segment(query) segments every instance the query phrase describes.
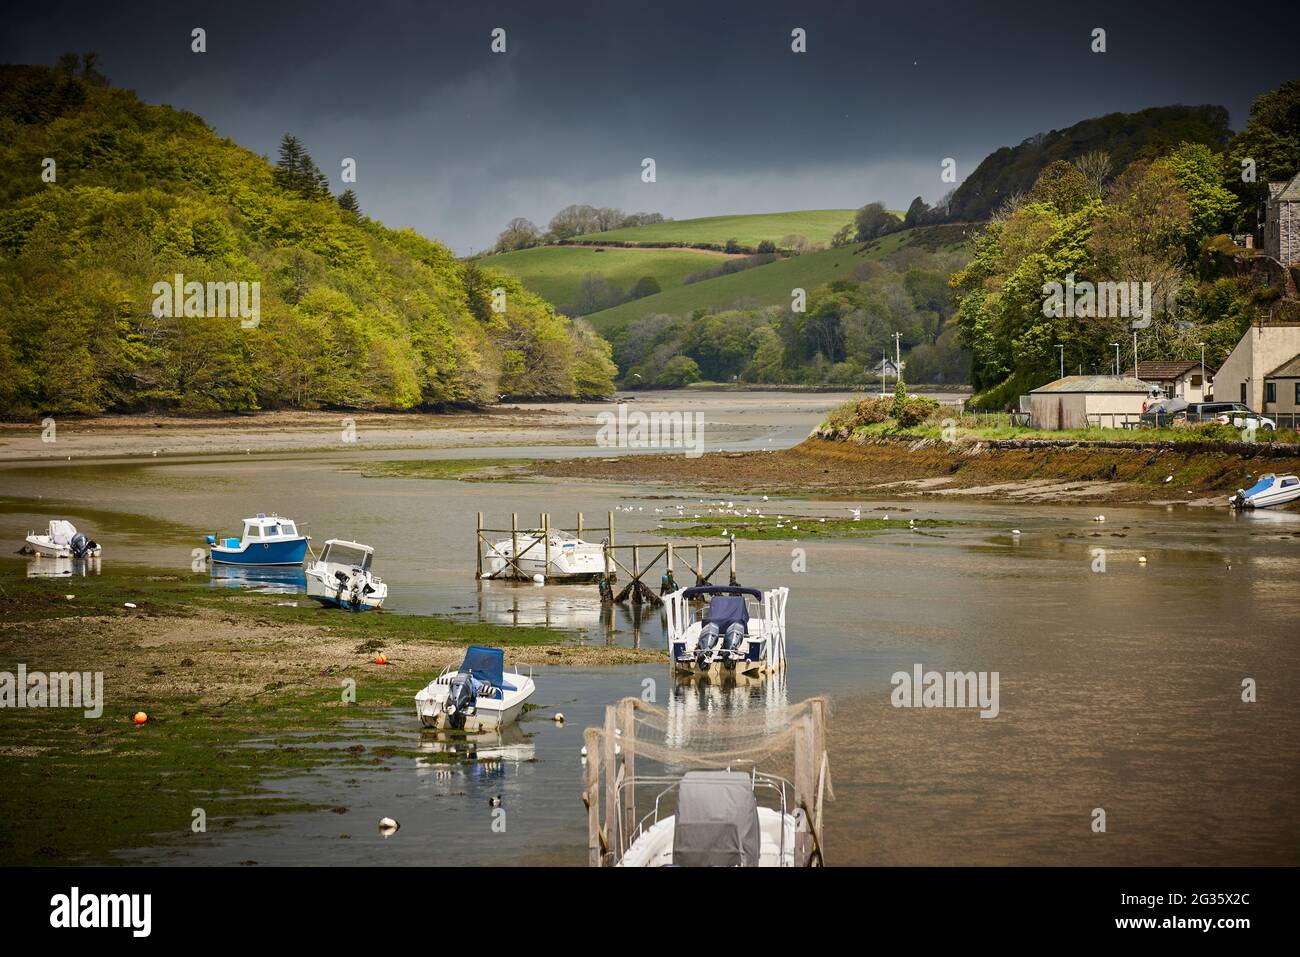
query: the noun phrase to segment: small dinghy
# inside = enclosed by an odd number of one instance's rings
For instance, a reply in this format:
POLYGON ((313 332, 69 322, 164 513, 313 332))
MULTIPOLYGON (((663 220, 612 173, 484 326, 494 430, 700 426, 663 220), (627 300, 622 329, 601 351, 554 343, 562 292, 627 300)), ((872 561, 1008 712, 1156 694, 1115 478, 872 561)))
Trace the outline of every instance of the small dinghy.
POLYGON ((583 541, 570 533, 551 528, 548 535, 544 529, 519 530, 513 538, 504 539, 488 546, 483 563, 485 577, 512 577, 530 579, 539 574, 548 580, 577 582, 594 581, 604 576, 606 568, 603 544, 583 541))
POLYGON ((370 572, 374 549, 366 545, 349 541, 332 539, 326 542, 322 556, 309 564, 305 572, 308 596, 323 604, 355 611, 377 610, 383 603, 387 594, 387 585, 370 572))
POLYGON ((766 591, 736 586, 695 586, 665 596, 669 644, 675 672, 680 675, 719 677, 760 677, 784 670, 786 658, 785 610, 789 589, 783 587, 766 591), (702 617, 692 620, 693 602, 708 601, 702 617))
POLYGON ((65 520, 51 520, 45 534, 38 534, 30 531, 25 541, 35 554, 45 557, 82 559, 99 557, 102 553, 102 547, 97 543, 78 531, 72 523, 65 520))
POLYGON ((1241 489, 1228 501, 1232 507, 1241 509, 1270 507, 1285 504, 1300 498, 1300 477, 1293 475, 1264 474, 1250 489, 1241 489))
POLYGON ((301 565, 305 557, 309 538, 299 534, 295 521, 273 514, 269 517, 259 512, 255 517, 245 519, 242 538, 220 538, 211 534, 206 536, 212 563, 220 564, 263 566, 276 565, 301 565))
POLYGON ((502 649, 470 646, 459 669, 448 668, 415 696, 417 715, 424 726, 441 729, 461 730, 473 733, 498 729, 516 721, 525 703, 536 689, 531 676, 504 671, 504 653, 502 649))

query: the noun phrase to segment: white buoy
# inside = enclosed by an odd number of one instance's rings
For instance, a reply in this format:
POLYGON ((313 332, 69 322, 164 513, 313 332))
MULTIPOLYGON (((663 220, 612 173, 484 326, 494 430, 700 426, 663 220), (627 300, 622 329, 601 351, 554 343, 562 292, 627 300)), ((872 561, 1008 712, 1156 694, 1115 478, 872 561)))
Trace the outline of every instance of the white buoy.
POLYGON ((553 717, 553 721, 558 724, 564 723, 565 719, 564 713, 557 712, 553 717))
POLYGON ((534 575, 532 579, 534 583, 540 584, 544 584, 545 580, 545 576, 539 573, 534 575))
POLYGON ((382 817, 378 823, 378 827, 381 834, 386 838, 399 829, 400 824, 390 817, 382 817))

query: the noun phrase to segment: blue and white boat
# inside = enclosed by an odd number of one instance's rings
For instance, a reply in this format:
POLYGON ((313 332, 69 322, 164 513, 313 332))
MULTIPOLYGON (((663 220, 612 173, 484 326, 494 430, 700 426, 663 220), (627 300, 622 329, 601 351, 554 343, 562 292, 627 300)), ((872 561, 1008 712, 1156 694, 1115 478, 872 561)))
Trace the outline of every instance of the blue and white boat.
POLYGON ((269 517, 259 512, 255 517, 244 519, 242 538, 219 538, 214 535, 206 535, 211 561, 215 564, 247 565, 252 566, 301 565, 305 559, 309 537, 299 534, 295 521, 273 514, 269 517))
POLYGON ((682 675, 723 677, 727 676, 764 677, 784 670, 786 661, 785 611, 789 590, 785 586, 764 591, 736 586, 706 586, 687 587, 664 597, 668 636, 675 673, 682 675), (695 604, 704 601, 709 603, 698 618, 692 614, 695 604))
POLYGON ((1300 477, 1293 475, 1276 475, 1271 473, 1263 475, 1250 489, 1239 489, 1230 500, 1230 505, 1236 508, 1262 508, 1285 504, 1300 498, 1300 477))
POLYGON ((517 721, 524 705, 536 688, 531 675, 504 671, 504 650, 470 645, 460 669, 449 667, 415 696, 417 714, 424 727, 463 731, 474 733, 498 730, 517 721))

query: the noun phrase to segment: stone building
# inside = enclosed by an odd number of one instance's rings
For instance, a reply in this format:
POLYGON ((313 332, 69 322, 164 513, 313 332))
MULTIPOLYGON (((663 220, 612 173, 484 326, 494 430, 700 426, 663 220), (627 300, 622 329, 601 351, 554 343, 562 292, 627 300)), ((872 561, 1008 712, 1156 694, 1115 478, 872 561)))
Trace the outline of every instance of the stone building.
POLYGON ((1300 263, 1300 172, 1288 182, 1269 182, 1269 197, 1266 204, 1263 243, 1264 253, 1280 262, 1284 267, 1300 263))

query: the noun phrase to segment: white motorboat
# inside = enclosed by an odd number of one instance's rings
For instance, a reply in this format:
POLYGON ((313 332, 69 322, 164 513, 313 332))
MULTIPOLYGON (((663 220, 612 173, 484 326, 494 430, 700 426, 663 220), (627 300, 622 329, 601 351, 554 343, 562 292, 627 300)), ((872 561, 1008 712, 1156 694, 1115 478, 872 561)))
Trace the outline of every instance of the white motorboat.
POLYGON ((64 520, 51 520, 45 534, 30 532, 26 538, 26 543, 37 555, 54 558, 90 558, 99 557, 102 553, 102 546, 79 532, 71 522, 64 520))
POLYGON ((1300 498, 1300 477, 1293 475, 1276 475, 1271 473, 1263 475, 1250 489, 1239 489, 1229 501, 1234 508, 1263 508, 1285 504, 1300 498))
POLYGON ((441 729, 461 730, 472 733, 495 730, 517 721, 525 703, 536 689, 531 676, 504 670, 504 653, 502 649, 469 646, 463 664, 457 669, 449 667, 415 696, 417 715, 424 726, 441 729))
POLYGON ((559 530, 528 529, 518 531, 514 536, 489 545, 483 559, 484 577, 519 577, 531 579, 540 574, 549 580, 592 581, 603 577, 607 569, 603 544, 583 541, 570 533, 559 530))
POLYGON ((678 780, 639 778, 636 785, 666 784, 656 797, 654 810, 638 824, 634 839, 615 866, 626 867, 693 866, 794 867, 808 843, 809 825, 803 809, 790 806, 793 786, 785 779, 755 771, 747 772, 728 770, 688 772, 678 780), (661 813, 675 793, 676 814, 661 813), (772 806, 759 805, 759 795, 769 798, 772 806))
POLYGON ((764 591, 736 586, 709 586, 689 587, 665 596, 669 646, 675 672, 680 675, 719 677, 762 677, 784 670, 786 661, 785 610, 789 589, 784 587, 764 591), (705 599, 708 603, 698 618, 693 613, 705 599))
POLYGON ((321 556, 310 563, 305 572, 308 596, 323 604, 336 606, 355 611, 375 610, 382 606, 387 594, 387 585, 370 571, 374 550, 370 546, 351 541, 332 539, 326 542, 321 556))
POLYGON ((834 799, 826 744, 826 700, 818 697, 779 710, 775 723, 749 721, 751 716, 716 712, 700 751, 683 747, 674 730, 678 717, 636 697, 606 706, 604 723, 584 731, 584 803, 587 809, 588 862, 594 866, 646 867, 681 866, 795 867, 823 865, 824 801, 834 799))

